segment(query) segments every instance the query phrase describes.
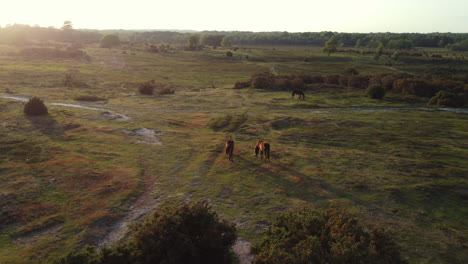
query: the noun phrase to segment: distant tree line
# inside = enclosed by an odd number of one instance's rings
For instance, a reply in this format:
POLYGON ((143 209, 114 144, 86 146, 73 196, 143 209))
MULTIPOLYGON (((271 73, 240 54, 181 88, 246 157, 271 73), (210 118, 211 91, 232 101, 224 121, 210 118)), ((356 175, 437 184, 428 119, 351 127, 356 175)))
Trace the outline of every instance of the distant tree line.
POLYGON ((18 42, 30 40, 48 41, 47 40, 87 43, 98 43, 104 35, 113 34, 117 35, 122 42, 137 43, 173 43, 186 44, 192 36, 196 36, 202 45, 217 47, 218 46, 243 45, 306 45, 323 46, 333 36, 339 44, 346 47, 371 48, 376 48, 381 44, 387 48, 404 49, 415 47, 444 47, 458 51, 468 50, 468 33, 388 33, 344 33, 327 31, 319 32, 301 32, 297 33, 281 32, 259 32, 237 31, 204 31, 200 32, 152 31, 118 30, 74 30, 70 21, 65 21, 63 27, 59 29, 51 27, 46 28, 42 27, 16 24, 0 28, 0 42, 18 42))

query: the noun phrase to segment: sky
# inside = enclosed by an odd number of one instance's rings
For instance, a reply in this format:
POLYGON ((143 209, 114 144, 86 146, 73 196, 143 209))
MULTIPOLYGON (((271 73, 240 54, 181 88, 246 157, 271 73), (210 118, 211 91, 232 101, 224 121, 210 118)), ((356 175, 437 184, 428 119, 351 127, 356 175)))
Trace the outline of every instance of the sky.
POLYGON ((4 27, 9 24, 26 24, 60 28, 64 21, 71 21, 75 29, 138 29, 183 30, 250 31, 257 32, 268 31, 313 32, 330 31, 337 32, 352 32, 367 33, 371 32, 418 33, 444 32, 461 33, 468 33, 468 0, 323 0, 319 1, 313 0, 184 0, 18 0, 0 0, 0 26, 4 27))

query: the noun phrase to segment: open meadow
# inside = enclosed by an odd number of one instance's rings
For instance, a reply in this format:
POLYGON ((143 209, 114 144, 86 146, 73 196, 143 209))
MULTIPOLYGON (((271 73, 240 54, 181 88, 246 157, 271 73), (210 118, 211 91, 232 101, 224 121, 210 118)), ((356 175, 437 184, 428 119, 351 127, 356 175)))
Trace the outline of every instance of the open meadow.
MULTIPOLYGON (((345 207, 365 225, 379 225, 391 231, 409 263, 461 263, 468 258, 468 161, 468 108, 438 108, 426 106, 429 98, 388 91, 382 100, 369 99, 364 89, 325 84, 306 85, 304 101, 292 97, 289 89, 233 89, 235 82, 249 80, 253 74, 267 72, 277 75, 293 75, 302 73, 314 76, 342 74, 346 68, 354 68, 362 75, 399 73, 420 74, 431 70, 452 69, 468 74, 468 61, 438 62, 425 57, 404 59, 390 66, 369 56, 348 53, 324 54, 319 46, 242 46, 229 58, 224 48, 187 51, 173 47, 168 53, 150 53, 141 46, 129 45, 113 49, 98 48, 94 45, 83 46, 89 59, 46 59, 16 55, 22 47, 1 44, 0 50, 0 263, 35 263, 62 256, 87 244, 95 246, 113 243, 125 236, 127 224, 139 220, 159 204, 191 200, 208 200, 220 216, 237 224, 240 241, 254 243, 278 214, 308 206, 317 208, 331 203, 345 207), (23 102, 34 95, 45 101, 50 115, 33 117, 23 115, 23 102), (142 95, 138 93, 139 84, 153 79, 158 86, 173 89, 173 94, 142 95), (254 145, 259 138, 271 143, 271 162, 265 163, 254 156, 254 145), (224 153, 224 143, 230 135, 235 141, 234 161, 230 162, 224 153), (105 99, 95 102, 84 102, 73 99, 85 95, 105 99), (71 76, 77 85, 64 86, 64 77, 71 76)), ((449 58, 456 56, 442 49, 428 51, 449 58)))

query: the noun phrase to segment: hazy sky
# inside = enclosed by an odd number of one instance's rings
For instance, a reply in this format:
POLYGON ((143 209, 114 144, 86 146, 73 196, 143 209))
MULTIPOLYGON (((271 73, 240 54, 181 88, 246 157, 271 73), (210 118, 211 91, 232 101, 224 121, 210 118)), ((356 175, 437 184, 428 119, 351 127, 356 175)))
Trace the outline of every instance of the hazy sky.
POLYGON ((65 20, 70 20, 75 28, 102 29, 178 29, 205 30, 273 31, 306 32, 332 31, 341 32, 419 32, 423 33, 434 32, 457 32, 468 33, 468 0, 323 0, 319 1, 309 0, 133 0, 0 0, 0 26, 16 23, 60 28, 65 20))

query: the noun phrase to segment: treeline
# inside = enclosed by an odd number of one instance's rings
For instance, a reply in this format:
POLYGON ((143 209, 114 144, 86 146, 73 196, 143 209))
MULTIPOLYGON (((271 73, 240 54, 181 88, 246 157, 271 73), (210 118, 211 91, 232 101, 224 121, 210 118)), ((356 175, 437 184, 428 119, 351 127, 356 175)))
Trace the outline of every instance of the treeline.
POLYGON ((333 35, 341 46, 348 47, 361 47, 376 48, 381 44, 388 48, 407 49, 414 47, 444 47, 459 51, 468 50, 468 33, 388 33, 344 33, 327 31, 319 32, 302 32, 298 33, 280 32, 254 32, 232 31, 205 31, 201 32, 153 31, 119 30, 76 30, 69 24, 59 29, 51 27, 45 28, 37 26, 31 26, 18 24, 10 25, 0 29, 0 41, 18 42, 29 40, 35 40, 44 41, 49 40, 87 43, 98 42, 106 34, 117 34, 122 42, 137 43, 178 43, 185 44, 193 36, 197 37, 202 44, 211 46, 250 45, 310 45, 323 46, 333 35))
POLYGON ((65 28, 59 29, 52 27, 46 27, 33 26, 18 24, 14 24, 0 29, 0 42, 4 43, 19 44, 27 43, 29 41, 55 41, 60 42, 89 43, 94 43, 99 42, 103 35, 97 31, 79 30, 75 30, 71 28, 65 28))

